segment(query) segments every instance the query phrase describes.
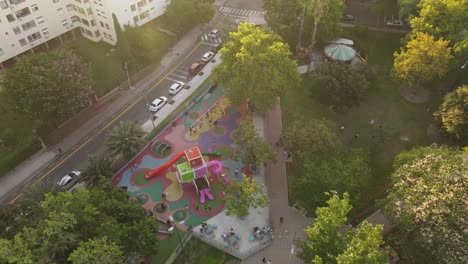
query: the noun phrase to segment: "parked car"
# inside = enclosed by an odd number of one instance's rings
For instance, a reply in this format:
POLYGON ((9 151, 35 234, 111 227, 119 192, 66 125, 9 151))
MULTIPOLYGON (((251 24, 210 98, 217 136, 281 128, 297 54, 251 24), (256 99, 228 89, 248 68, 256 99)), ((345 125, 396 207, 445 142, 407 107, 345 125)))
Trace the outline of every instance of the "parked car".
POLYGON ((179 81, 175 81, 169 88, 169 94, 174 95, 176 95, 181 90, 186 87, 186 83, 179 81))
POLYGON ((202 57, 202 61, 206 62, 207 63, 213 58, 215 54, 214 53, 210 51, 211 52, 206 52, 202 57))
POLYGON ((77 184, 80 178, 81 172, 79 171, 73 171, 68 174, 62 177, 60 181, 57 182, 57 185, 59 188, 67 190, 71 188, 76 184, 77 184))
POLYGON ((345 21, 354 21, 354 16, 350 14, 345 14, 344 16, 343 14, 342 20, 345 21))
POLYGON ((156 112, 160 110, 163 106, 167 104, 168 100, 166 97, 162 96, 161 96, 157 98, 149 105, 149 110, 152 112, 156 112))
POLYGON ((217 38, 218 30, 216 29, 212 30, 210 33, 210 37, 215 38, 217 38))
POLYGON ((217 53, 222 47, 223 46, 222 43, 218 43, 220 44, 217 44, 211 47, 211 51, 215 53, 217 53))
POLYGON ((404 25, 403 21, 398 19, 394 19, 396 20, 387 20, 385 23, 386 26, 390 26, 403 27, 404 25))
POLYGON ((203 68, 205 65, 207 63, 201 60, 192 64, 189 69, 188 72, 190 75, 195 75, 199 73, 203 68))

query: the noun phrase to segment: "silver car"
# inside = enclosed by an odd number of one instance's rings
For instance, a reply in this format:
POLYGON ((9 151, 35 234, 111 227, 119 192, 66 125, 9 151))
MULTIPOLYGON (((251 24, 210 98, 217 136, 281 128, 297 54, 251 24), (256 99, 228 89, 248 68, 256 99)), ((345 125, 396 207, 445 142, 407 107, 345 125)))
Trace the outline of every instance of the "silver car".
POLYGON ((78 183, 80 177, 79 177, 81 173, 80 171, 73 171, 68 174, 62 177, 60 181, 57 182, 57 186, 62 189, 68 189, 72 187, 77 183, 78 183))

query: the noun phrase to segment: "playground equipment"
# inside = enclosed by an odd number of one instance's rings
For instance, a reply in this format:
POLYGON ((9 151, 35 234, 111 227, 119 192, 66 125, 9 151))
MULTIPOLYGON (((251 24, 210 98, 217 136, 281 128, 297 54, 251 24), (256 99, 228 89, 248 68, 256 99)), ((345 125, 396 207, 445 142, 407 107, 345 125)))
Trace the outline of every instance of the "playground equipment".
POLYGON ((217 160, 213 160, 206 163, 198 147, 194 147, 178 153, 174 155, 171 159, 161 166, 153 170, 147 172, 145 176, 148 179, 154 177, 160 173, 171 167, 179 160, 184 157, 185 161, 181 162, 176 165, 177 171, 176 176, 180 186, 182 188, 181 184, 192 182, 196 189, 197 194, 200 193, 200 201, 205 201, 205 196, 212 201, 214 197, 209 190, 210 188, 210 184, 207 178, 208 170, 210 166, 212 173, 219 175, 223 168, 222 163, 217 160), (206 184, 203 189, 199 191, 196 181, 198 179, 203 179, 206 184))

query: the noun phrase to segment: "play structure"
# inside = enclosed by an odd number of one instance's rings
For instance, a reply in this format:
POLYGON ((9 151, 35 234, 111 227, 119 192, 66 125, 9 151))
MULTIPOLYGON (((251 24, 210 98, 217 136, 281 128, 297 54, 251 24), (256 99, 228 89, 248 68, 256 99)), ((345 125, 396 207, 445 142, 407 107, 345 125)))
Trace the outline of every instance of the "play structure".
MULTIPOLYGON (((204 161, 202 154, 197 146, 178 153, 173 156, 166 163, 159 167, 147 172, 145 176, 148 179, 154 177, 172 167, 176 163, 184 158, 184 160, 175 165, 177 169, 176 173, 177 179, 181 188, 182 188, 182 184, 191 182, 195 186, 197 193, 200 197, 200 203, 205 203, 207 197, 210 201, 214 199, 213 195, 210 191, 210 184, 207 178, 208 172, 208 168, 211 168, 211 172, 216 175, 220 174, 223 168, 222 164, 219 160, 214 160, 207 162, 204 161)), ((204 155, 218 156, 217 153, 204 152, 204 155)))

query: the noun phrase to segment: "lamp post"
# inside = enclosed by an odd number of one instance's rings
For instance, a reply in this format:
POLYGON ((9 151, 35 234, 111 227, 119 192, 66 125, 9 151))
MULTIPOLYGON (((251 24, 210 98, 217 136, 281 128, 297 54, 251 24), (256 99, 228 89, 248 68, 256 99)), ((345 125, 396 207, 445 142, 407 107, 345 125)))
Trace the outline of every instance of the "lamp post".
MULTIPOLYGON (((154 125, 153 115, 149 109, 148 107, 148 111, 149 115, 153 128, 154 130, 155 128, 155 123, 154 125)), ((143 96, 145 100, 146 106, 149 107, 149 102, 146 94, 143 94, 143 96)))
POLYGON ((36 129, 32 129, 32 134, 37 137, 41 144, 41 146, 43 149, 47 149, 47 147, 45 143, 41 137, 37 132, 36 129))
POLYGON ((183 244, 181 240, 180 236, 177 229, 175 221, 173 221, 172 224, 174 228, 174 232, 176 233, 179 243, 180 249, 181 247, 180 253, 184 252, 183 251, 183 244))

